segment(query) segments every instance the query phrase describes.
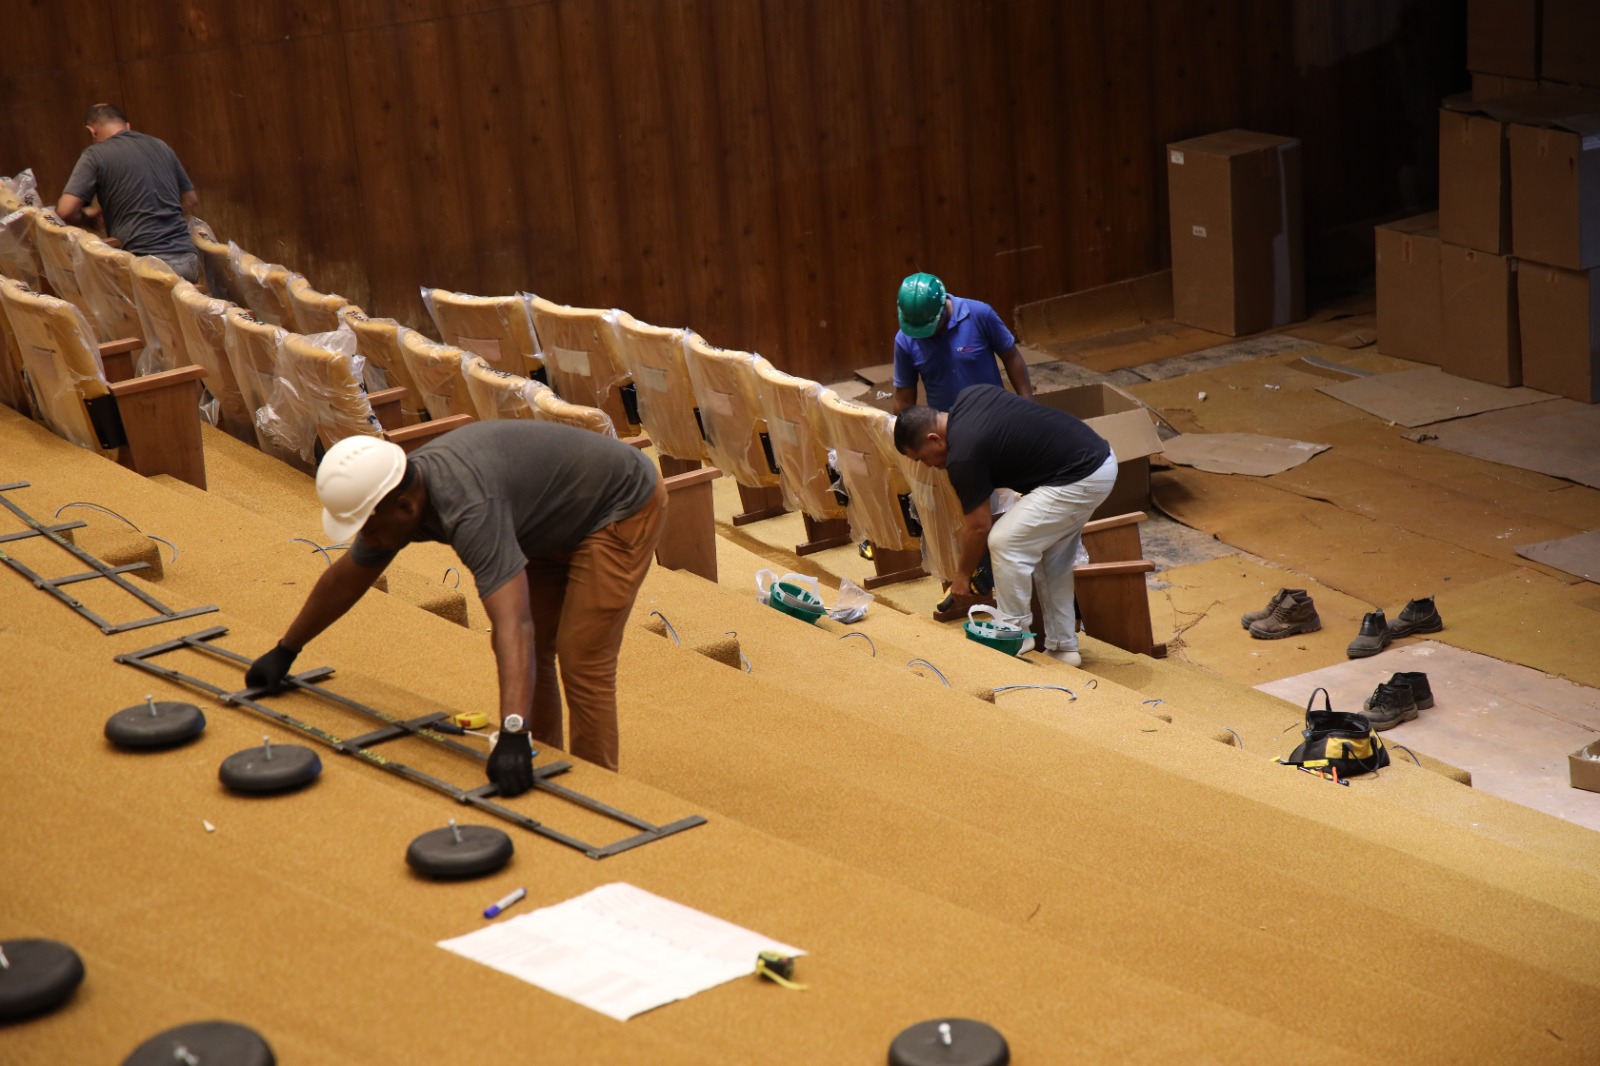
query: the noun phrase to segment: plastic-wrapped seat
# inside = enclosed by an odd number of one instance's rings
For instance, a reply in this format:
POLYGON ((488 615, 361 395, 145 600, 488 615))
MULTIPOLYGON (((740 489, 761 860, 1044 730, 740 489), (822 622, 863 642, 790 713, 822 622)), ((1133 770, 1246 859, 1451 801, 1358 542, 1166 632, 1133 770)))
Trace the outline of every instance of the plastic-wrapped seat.
POLYGON ((190 215, 188 226, 191 238, 195 245, 202 264, 202 274, 208 294, 235 304, 244 304, 233 283, 231 255, 229 245, 218 240, 210 226, 202 220, 190 215))
POLYGON ((83 233, 78 238, 78 283, 93 313, 91 317, 100 340, 109 341, 136 336, 146 343, 135 363, 135 372, 141 374, 153 369, 163 369, 158 345, 145 335, 133 289, 132 266, 135 257, 127 252, 113 247, 91 234, 83 233))
POLYGON ((657 450, 663 474, 669 476, 696 468, 709 457, 697 414, 695 398, 684 357, 684 348, 691 331, 645 324, 618 310, 616 320, 623 356, 636 384, 639 418, 657 450))
POLYGON ((479 356, 468 354, 461 360, 462 372, 477 418, 483 420, 534 419, 533 391, 540 385, 523 376, 496 369, 479 356))
POLYGON ((249 308, 258 321, 292 330, 298 328, 289 294, 289 284, 294 274, 281 264, 268 263, 231 242, 228 246, 230 254, 231 276, 234 290, 242 298, 238 301, 249 308))
POLYGON ((922 568, 920 530, 912 527, 910 516, 911 487, 906 478, 901 458, 892 445, 893 418, 885 411, 841 399, 833 390, 823 390, 819 396, 821 415, 849 501, 847 511, 853 538, 872 541, 875 573, 862 583, 869 589, 893 582, 927 576, 927 571, 922 568))
POLYGON ((543 367, 526 302, 519 296, 484 297, 435 288, 422 288, 422 297, 444 343, 478 355, 496 369, 537 379, 543 367))
POLYGON ((140 371, 145 373, 175 368, 189 363, 173 292, 177 285, 184 280, 162 260, 152 255, 133 258, 129 268, 133 293, 146 344, 145 352, 139 361, 140 371))
MULTIPOLYGON (((33 409, 24 374, 21 349, 4 308, 0 303, 0 402, 26 415, 32 415, 33 409)), ((0 282, 13 280, 0 273, 0 282)))
POLYGON ((216 403, 209 417, 214 425, 236 438, 253 446, 260 446, 253 418, 254 409, 247 403, 235 374, 225 343, 225 315, 236 306, 222 299, 209 296, 187 280, 180 279, 172 289, 172 300, 187 362, 205 368, 206 374, 205 387, 216 403))
POLYGON ((693 389, 711 461, 738 484, 743 510, 731 519, 736 526, 787 513, 776 461, 760 399, 757 365, 767 361, 751 353, 714 347, 697 334, 690 334, 685 345, 685 361, 693 389))
POLYGON ((368 385, 382 388, 401 387, 407 391, 400 405, 404 421, 408 424, 423 420, 428 413, 420 391, 404 359, 401 338, 406 329, 393 319, 368 317, 357 305, 347 305, 339 311, 339 322, 356 334, 359 352, 366 360, 366 380, 368 385))
POLYGON ((81 310, 63 300, 35 293, 13 278, 0 283, 0 300, 21 352, 35 415, 58 435, 86 449, 95 450, 144 475, 169 474, 202 488, 206 487, 198 408, 199 382, 205 371, 197 365, 119 381, 109 381, 96 338, 81 310))
POLYGON ((43 272, 52 294, 73 304, 93 323, 93 311, 84 294, 78 279, 79 261, 76 242, 85 231, 66 225, 51 211, 41 211, 35 218, 35 235, 43 272))
MULTIPOLYGON (((284 447, 262 430, 260 414, 275 397, 277 351, 287 331, 280 326, 259 321, 248 309, 232 306, 224 313, 224 346, 246 406, 259 449, 309 473, 314 469, 295 449, 284 447)), ((279 423, 280 433, 296 440, 308 440, 315 436, 315 425, 309 407, 280 397, 274 413, 279 423)))
POLYGON ((559 305, 534 294, 523 293, 543 358, 548 383, 565 401, 605 411, 619 432, 635 435, 638 426, 633 379, 620 350, 615 311, 559 305))
POLYGON ((337 331, 342 325, 340 312, 351 303, 341 295, 318 292, 303 275, 294 274, 289 277, 287 289, 296 329, 306 335, 337 331))
POLYGON ((5 210, 0 220, 0 273, 23 282, 36 291, 40 288, 40 280, 44 275, 39 253, 35 229, 40 208, 25 205, 5 210))
MULTIPOLYGON (((571 426, 615 438, 617 434, 612 418, 603 410, 569 402, 556 394, 554 390, 532 381, 533 414, 536 419, 571 426)), ((635 439, 634 443, 643 444, 642 440, 635 439)))
POLYGON ((420 402, 432 418, 475 413, 475 408, 464 377, 462 365, 468 353, 457 347, 432 341, 415 330, 402 330, 400 340, 403 360, 417 388, 420 402))
POLYGON ((780 371, 763 359, 755 365, 762 410, 779 473, 786 506, 802 513, 807 540, 794 548, 800 556, 851 542, 844 503, 833 489, 834 478, 829 469, 827 436, 822 424, 819 396, 823 389, 818 383, 780 371))

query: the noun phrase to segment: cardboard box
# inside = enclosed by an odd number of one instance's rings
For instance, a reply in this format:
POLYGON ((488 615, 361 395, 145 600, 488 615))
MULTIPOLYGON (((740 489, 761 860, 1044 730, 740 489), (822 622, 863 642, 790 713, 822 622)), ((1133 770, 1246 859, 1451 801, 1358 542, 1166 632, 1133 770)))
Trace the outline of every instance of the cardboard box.
POLYGON ((1149 456, 1161 451, 1162 444, 1149 411, 1134 398, 1113 386, 1096 383, 1035 394, 1036 401, 1080 418, 1109 442, 1118 461, 1118 475, 1112 492, 1092 517, 1102 518, 1148 509, 1150 490, 1149 456))
POLYGON ((1596 741, 1568 755, 1571 787, 1600 793, 1600 741, 1596 741))
POLYGON ((1377 348, 1386 354, 1439 366, 1443 341, 1443 321, 1438 213, 1431 213, 1379 226, 1375 228, 1377 329, 1377 348))
POLYGON ((1518 264, 1513 258, 1440 242, 1440 260, 1444 330, 1439 365, 1449 373, 1481 382, 1510 387, 1523 384, 1516 280, 1518 264))
POLYGON ((1462 96, 1445 99, 1439 117, 1439 237, 1451 243, 1500 255, 1511 252, 1511 193, 1507 123, 1487 112, 1482 104, 1462 96))
POLYGON ((1522 383, 1530 387, 1587 403, 1600 402, 1600 271, 1571 271, 1538 263, 1522 262, 1518 271, 1518 299, 1523 370, 1522 383))
POLYGON ((1554 81, 1600 88, 1600 5, 1593 0, 1544 0, 1542 49, 1540 77, 1554 81))
POLYGON ((1304 317, 1304 288, 1302 259, 1300 141, 1238 129, 1168 145, 1174 319, 1181 323, 1232 336, 1259 332, 1304 317))
MULTIPOLYGON (((1540 68, 1540 0, 1468 0, 1467 65, 1470 70, 1526 79, 1538 79, 1540 68)), ((1544 0, 1547 6, 1554 0, 1544 0)))
POLYGON ((1581 271, 1600 266, 1600 113, 1591 112, 1516 121, 1509 128, 1512 217, 1512 252, 1520 258, 1581 271))
POLYGON ((1475 103, 1529 93, 1537 90, 1540 86, 1538 80, 1507 77, 1503 75, 1479 72, 1473 72, 1471 76, 1471 86, 1470 97, 1475 103))

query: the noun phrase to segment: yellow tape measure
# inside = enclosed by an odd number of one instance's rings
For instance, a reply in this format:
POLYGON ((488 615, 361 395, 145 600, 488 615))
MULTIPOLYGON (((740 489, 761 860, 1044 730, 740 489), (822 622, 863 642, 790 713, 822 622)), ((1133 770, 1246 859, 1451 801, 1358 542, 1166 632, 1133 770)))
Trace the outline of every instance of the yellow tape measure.
POLYGON ((465 712, 454 715, 451 720, 456 725, 465 729, 480 729, 488 727, 489 721, 487 714, 480 712, 465 712))

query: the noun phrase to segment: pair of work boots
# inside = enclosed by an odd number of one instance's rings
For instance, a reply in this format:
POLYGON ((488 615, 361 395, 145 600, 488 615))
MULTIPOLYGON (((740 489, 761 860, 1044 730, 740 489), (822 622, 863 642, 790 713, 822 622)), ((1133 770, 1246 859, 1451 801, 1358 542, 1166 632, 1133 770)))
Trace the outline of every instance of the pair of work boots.
POLYGON ((1386 730, 1402 722, 1416 719, 1420 710, 1434 707, 1434 698, 1425 672, 1395 672, 1387 682, 1379 683, 1372 696, 1363 701, 1363 712, 1375 731, 1386 730))
POLYGON ((1279 590, 1265 608, 1241 615, 1241 624, 1255 639, 1281 639, 1295 634, 1315 632, 1321 629, 1321 623, 1312 599, 1305 590, 1284 588, 1279 590))
POLYGON ((1351 658, 1368 657, 1382 651, 1394 639, 1417 633, 1434 633, 1442 630, 1443 624, 1432 597, 1410 600, 1393 621, 1387 620, 1382 608, 1365 614, 1357 637, 1347 646, 1347 656, 1351 658))

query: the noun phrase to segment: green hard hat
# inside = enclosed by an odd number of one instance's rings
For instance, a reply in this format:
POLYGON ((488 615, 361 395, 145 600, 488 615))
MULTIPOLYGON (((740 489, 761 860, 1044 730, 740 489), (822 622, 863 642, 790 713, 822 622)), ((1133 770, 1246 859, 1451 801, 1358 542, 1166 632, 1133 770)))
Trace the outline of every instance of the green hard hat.
POLYGON ((941 280, 932 274, 921 272, 906 277, 900 285, 897 302, 900 329, 909 337, 921 340, 930 336, 937 330, 946 300, 946 289, 941 280))

